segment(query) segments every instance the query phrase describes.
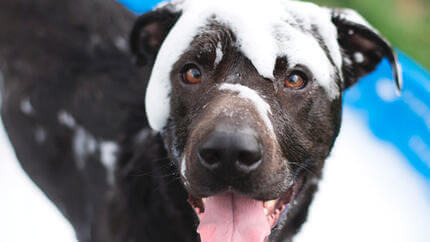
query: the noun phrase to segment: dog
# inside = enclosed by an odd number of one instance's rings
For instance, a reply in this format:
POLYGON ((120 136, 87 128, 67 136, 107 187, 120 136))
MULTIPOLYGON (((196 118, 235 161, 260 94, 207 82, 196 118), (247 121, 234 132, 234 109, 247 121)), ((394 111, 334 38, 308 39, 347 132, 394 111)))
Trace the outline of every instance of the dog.
POLYGON ((307 212, 318 186, 325 160, 329 155, 339 131, 341 120, 343 92, 375 68, 383 58, 388 58, 392 66, 396 87, 400 91, 402 83, 400 66, 391 45, 354 10, 324 8, 311 3, 285 0, 259 1, 189 0, 164 3, 138 18, 132 26, 133 16, 112 2, 79 0, 70 5, 49 0, 42 3, 18 3, 21 7, 38 4, 37 10, 25 17, 35 19, 33 28, 15 16, 7 0, 0 4, 0 15, 9 21, 9 37, 1 42, 0 68, 4 73, 2 92, 2 115, 6 129, 22 166, 73 225, 80 241, 291 241, 306 219, 307 212), (132 28, 129 40, 132 55, 125 47, 126 41, 120 36, 132 28), (53 8, 60 14, 46 14, 53 8), (100 8, 104 10, 96 13, 91 11, 100 8))

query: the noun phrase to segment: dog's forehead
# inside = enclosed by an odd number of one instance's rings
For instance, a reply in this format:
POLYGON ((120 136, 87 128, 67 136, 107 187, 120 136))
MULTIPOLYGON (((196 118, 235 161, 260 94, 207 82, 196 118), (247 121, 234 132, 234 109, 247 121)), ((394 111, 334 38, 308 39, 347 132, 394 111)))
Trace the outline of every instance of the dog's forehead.
POLYGON ((286 57, 290 66, 301 65, 306 66, 312 73, 320 85, 326 89, 329 98, 334 99, 339 95, 339 89, 335 81, 335 72, 341 69, 342 58, 337 39, 337 31, 331 20, 331 16, 329 10, 310 3, 285 0, 255 1, 239 0, 184 0, 172 2, 171 9, 175 11, 182 11, 181 16, 166 38, 161 47, 154 65, 147 92, 146 103, 148 118, 151 126, 156 130, 160 131, 166 125, 170 110, 169 97, 171 88, 170 81, 170 73, 174 64, 189 47, 191 42, 202 32, 210 21, 214 20, 229 28, 237 39, 236 44, 238 48, 253 64, 261 76, 270 79, 274 79, 273 74, 277 57, 286 57))

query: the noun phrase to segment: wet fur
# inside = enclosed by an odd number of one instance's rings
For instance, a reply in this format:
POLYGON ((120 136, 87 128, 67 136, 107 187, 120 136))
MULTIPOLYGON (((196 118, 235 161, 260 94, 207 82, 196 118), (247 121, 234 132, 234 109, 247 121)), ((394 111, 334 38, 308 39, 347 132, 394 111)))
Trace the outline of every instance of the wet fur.
MULTIPOLYGON (((185 149, 191 126, 187 125, 194 121, 203 107, 178 99, 173 101, 175 117, 181 117, 183 113, 193 113, 197 115, 173 119, 162 135, 151 132, 145 116, 144 103, 144 94, 157 51, 166 34, 180 15, 164 9, 149 13, 136 21, 135 17, 116 3, 102 0, 33 1, 19 0, 1 0, 0 7, 0 68, 5 78, 2 87, 2 119, 22 167, 72 224, 80 242, 175 241, 198 241, 196 230, 198 220, 186 200, 188 195, 182 184, 177 166, 180 161, 177 152, 185 149), (115 173, 115 185, 107 183, 107 173, 100 161, 102 156, 98 150, 85 158, 85 169, 78 169, 73 148, 73 140, 77 129, 59 124, 57 115, 62 109, 73 116, 78 126, 84 129, 98 141, 115 141, 120 146, 115 173), (127 38, 131 32, 131 49, 135 56, 117 46, 118 37, 127 38), (35 113, 29 115, 21 112, 20 103, 27 97, 30 101, 35 113), (46 130, 45 142, 37 143, 34 132, 38 129, 46 130), (156 25, 150 33, 142 34, 141 29, 149 22, 156 25), (139 139, 139 134, 145 134, 144 139, 139 139)), ((330 151, 340 127, 341 98, 329 103, 323 103, 315 110, 311 102, 324 95, 324 90, 316 86, 305 105, 285 112, 277 111, 275 124, 281 152, 291 159, 291 174, 296 176, 301 185, 296 205, 288 213, 288 220, 272 233, 272 238, 288 240, 295 235, 306 218, 308 209, 314 195, 324 162, 330 151), (303 126, 299 129, 284 124, 288 122, 303 126), (309 123, 308 115, 313 117, 309 123), (292 149, 290 144, 296 144, 292 149)), ((260 82, 264 82, 243 55, 231 48, 235 38, 231 32, 215 23, 211 27, 219 33, 217 40, 211 35, 202 36, 189 49, 204 47, 209 43, 214 49, 217 41, 223 41, 224 51, 232 53, 229 60, 219 66, 217 72, 223 75, 241 74, 243 78, 255 78, 255 84, 249 83, 250 88, 261 89, 260 82)), ((372 70, 386 53, 377 49, 376 56, 369 56, 366 67, 354 63, 345 66, 337 78, 344 77, 343 89, 355 83, 359 77, 372 70)), ((343 41, 344 58, 350 58, 357 46, 355 41, 343 41)), ((295 94, 278 103, 273 103, 280 111, 283 105, 301 97, 295 94)), ((208 103, 214 95, 209 88, 201 98, 202 103, 208 103)), ((202 56, 202 62, 213 63, 214 54, 202 56)), ((280 76, 283 71, 281 67, 289 64, 280 58, 277 72, 280 76)), ((262 90, 267 96, 273 91, 269 85, 262 90)))

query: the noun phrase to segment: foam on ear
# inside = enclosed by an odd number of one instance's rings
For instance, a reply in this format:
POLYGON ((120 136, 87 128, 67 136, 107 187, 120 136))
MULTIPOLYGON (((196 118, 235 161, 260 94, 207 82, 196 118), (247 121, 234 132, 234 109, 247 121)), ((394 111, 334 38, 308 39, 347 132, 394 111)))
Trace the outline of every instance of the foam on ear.
POLYGON ((332 9, 332 20, 338 30, 338 41, 343 50, 344 58, 344 66, 350 69, 346 75, 344 82, 344 88, 348 88, 357 82, 360 77, 364 76, 373 71, 383 58, 388 58, 391 64, 394 78, 397 89, 400 92, 402 85, 401 67, 396 53, 387 40, 382 37, 363 17, 353 10, 347 9, 332 9))

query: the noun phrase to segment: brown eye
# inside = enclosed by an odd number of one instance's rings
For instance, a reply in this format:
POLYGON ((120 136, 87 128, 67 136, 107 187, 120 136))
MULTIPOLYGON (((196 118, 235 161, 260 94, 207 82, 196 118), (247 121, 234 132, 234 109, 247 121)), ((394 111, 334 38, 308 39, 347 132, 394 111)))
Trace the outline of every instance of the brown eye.
POLYGON ((293 73, 289 75, 284 84, 285 86, 286 87, 294 89, 299 89, 303 87, 307 84, 307 79, 305 74, 297 72, 293 72, 293 73))
POLYGON ((195 66, 191 66, 186 68, 184 73, 183 74, 183 79, 185 83, 193 84, 197 84, 201 82, 202 74, 201 76, 201 71, 195 66))

